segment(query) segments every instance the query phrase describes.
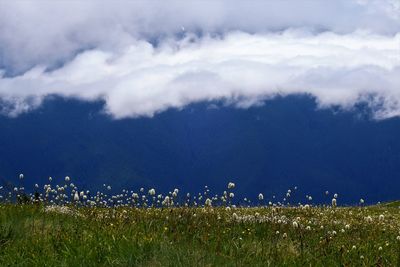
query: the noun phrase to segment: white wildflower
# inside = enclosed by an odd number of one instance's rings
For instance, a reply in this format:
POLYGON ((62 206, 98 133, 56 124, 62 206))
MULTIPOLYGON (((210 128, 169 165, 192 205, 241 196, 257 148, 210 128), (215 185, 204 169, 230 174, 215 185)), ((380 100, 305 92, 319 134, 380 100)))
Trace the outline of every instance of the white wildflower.
POLYGON ((74 201, 79 201, 79 196, 78 192, 75 192, 74 197, 74 201))
POLYGON ((336 198, 333 198, 332 201, 332 207, 336 207, 337 206, 337 202, 336 198))

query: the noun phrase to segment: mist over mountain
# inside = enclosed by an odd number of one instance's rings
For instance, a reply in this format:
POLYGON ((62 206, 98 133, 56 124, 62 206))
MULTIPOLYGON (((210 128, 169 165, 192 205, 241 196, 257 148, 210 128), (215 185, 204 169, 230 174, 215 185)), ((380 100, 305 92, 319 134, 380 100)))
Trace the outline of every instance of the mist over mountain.
POLYGON ((154 187, 159 191, 167 192, 177 187, 184 191, 201 192, 205 184, 216 193, 224 191, 228 180, 237 183, 237 195, 253 197, 262 191, 268 200, 274 195, 281 199, 288 188, 298 187, 298 192, 294 193, 293 201, 305 201, 304 194, 311 194, 317 203, 331 200, 323 194, 327 190, 338 193, 343 203, 355 203, 361 197, 370 202, 389 200, 399 198, 398 188, 400 184, 400 118, 395 118, 377 121, 372 119, 371 110, 365 105, 361 104, 350 111, 344 111, 339 108, 318 109, 314 98, 306 95, 296 95, 287 97, 280 97, 246 109, 239 109, 220 102, 203 102, 190 105, 182 109, 170 109, 151 118, 140 118, 115 120, 103 112, 104 102, 85 102, 54 97, 47 98, 41 107, 31 112, 13 118, 0 116, 0 178, 2 183, 19 183, 17 177, 20 172, 25 173, 25 186, 31 191, 34 183, 46 183, 50 175, 55 183, 62 182, 65 176, 69 175, 75 184, 94 190, 102 187, 103 183, 111 184, 115 190, 128 187, 137 190, 141 186, 154 187))

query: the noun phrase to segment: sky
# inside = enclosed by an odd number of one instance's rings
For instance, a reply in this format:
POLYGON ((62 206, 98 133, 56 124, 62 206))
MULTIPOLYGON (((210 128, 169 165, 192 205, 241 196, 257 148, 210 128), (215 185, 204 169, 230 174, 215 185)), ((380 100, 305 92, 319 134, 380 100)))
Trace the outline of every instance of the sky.
POLYGON ((366 0, 228 1, 45 1, 34 1, 0 1, 0 87, 1 113, 12 117, 38 108, 46 97, 54 95, 88 101, 104 100, 104 111, 116 119, 131 117, 153 116, 170 108, 180 109, 191 103, 219 100, 242 109, 258 104, 267 99, 293 94, 307 94, 313 96, 320 108, 336 106, 349 110, 361 102, 369 105, 376 119, 383 119, 400 116, 400 0, 366 0))

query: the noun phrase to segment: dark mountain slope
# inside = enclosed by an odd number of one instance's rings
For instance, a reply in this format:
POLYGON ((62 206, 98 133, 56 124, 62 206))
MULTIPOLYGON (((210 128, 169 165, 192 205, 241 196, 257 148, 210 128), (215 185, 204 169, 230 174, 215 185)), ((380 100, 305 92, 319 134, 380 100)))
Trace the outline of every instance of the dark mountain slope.
POLYGON ((303 201, 303 193, 311 193, 316 201, 326 201, 325 190, 339 192, 342 201, 350 203, 362 197, 369 201, 387 200, 399 198, 400 174, 400 119, 391 119, 377 122, 370 119, 369 110, 361 105, 351 112, 342 112, 338 110, 317 110, 314 99, 304 96, 291 96, 267 101, 263 106, 244 109, 225 107, 219 103, 203 103, 191 105, 182 110, 169 110, 151 118, 113 120, 101 112, 103 103, 88 103, 51 97, 39 109, 15 118, 0 116, 0 179, 16 181, 17 175, 21 172, 25 173, 27 186, 37 182, 46 182, 48 175, 60 179, 68 174, 78 184, 91 188, 97 188, 105 182, 121 187, 153 186, 163 191, 172 190, 175 186, 185 190, 198 191, 206 184, 217 191, 223 190, 228 181, 236 181, 238 193, 254 196, 260 191, 270 196, 274 193, 283 194, 289 187, 298 186, 303 201))

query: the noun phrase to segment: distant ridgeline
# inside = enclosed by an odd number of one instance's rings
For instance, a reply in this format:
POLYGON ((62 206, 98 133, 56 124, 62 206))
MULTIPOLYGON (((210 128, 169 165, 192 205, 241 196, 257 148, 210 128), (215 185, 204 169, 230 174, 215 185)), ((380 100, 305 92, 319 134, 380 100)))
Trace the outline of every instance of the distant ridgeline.
POLYGON ((337 109, 317 109, 314 98, 306 96, 291 96, 267 101, 261 106, 241 109, 215 102, 193 104, 181 110, 171 109, 150 118, 113 120, 102 112, 103 102, 90 103, 51 97, 38 109, 14 118, 0 116, 0 184, 19 183, 18 176, 21 172, 25 174, 24 184, 27 190, 33 190, 33 183, 48 184, 48 177, 52 176, 55 183, 69 175, 77 185, 94 190, 105 183, 113 185, 113 189, 148 187, 153 187, 166 193, 176 187, 192 193, 201 192, 206 184, 214 192, 222 192, 229 180, 236 183, 236 195, 254 198, 261 192, 267 200, 274 195, 282 199, 288 189, 297 186, 299 190, 292 194, 293 202, 305 202, 305 194, 311 195, 315 203, 330 202, 331 198, 324 195, 326 190, 339 194, 339 202, 351 204, 363 198, 369 203, 400 198, 400 119, 396 118, 380 121, 372 121, 370 111, 362 104, 350 112, 337 109))

